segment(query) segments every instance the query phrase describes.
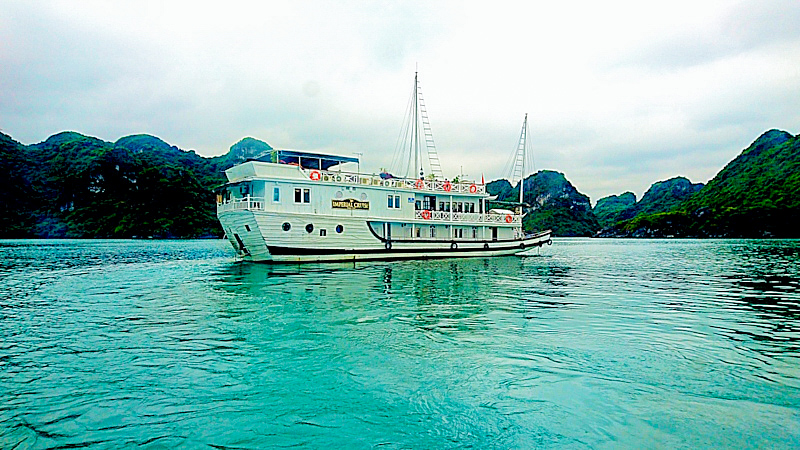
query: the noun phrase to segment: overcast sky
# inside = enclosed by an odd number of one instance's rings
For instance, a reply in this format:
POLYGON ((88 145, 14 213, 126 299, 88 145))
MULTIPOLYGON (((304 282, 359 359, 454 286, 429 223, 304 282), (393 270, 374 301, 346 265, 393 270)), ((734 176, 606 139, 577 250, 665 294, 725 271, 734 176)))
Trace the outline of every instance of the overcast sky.
POLYGON ((372 171, 391 165, 417 68, 437 148, 446 177, 463 172, 473 179, 509 177, 503 170, 517 144, 524 114, 528 113, 536 168, 560 171, 591 200, 632 190, 639 199, 651 183, 680 175, 705 183, 763 132, 772 128, 800 133, 800 0, 686 1, 415 1, 146 2, 0 0, 0 130, 25 144, 37 143, 62 130, 73 130, 109 141, 131 134, 151 133, 171 144, 207 156, 223 154, 241 137, 252 136, 279 148, 329 151, 345 155, 362 152, 362 169, 372 171))

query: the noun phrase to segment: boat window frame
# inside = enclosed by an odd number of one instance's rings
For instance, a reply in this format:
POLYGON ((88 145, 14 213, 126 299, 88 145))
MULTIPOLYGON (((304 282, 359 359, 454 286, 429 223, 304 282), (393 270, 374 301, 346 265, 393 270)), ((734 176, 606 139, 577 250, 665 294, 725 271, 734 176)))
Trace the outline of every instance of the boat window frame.
POLYGON ((389 209, 401 209, 401 201, 400 203, 401 195, 387 194, 387 205, 389 209))
POLYGON ((310 188, 302 188, 294 187, 294 200, 295 204, 310 204, 310 188))

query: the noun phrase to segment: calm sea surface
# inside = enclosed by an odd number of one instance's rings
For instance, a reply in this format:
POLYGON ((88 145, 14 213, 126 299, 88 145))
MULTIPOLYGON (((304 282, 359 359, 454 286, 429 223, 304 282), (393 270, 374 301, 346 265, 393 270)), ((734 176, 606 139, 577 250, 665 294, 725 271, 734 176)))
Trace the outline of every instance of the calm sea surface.
POLYGON ((226 241, 0 241, 0 448, 286 448, 562 448, 675 447, 800 448, 800 241, 562 239, 531 257, 319 265, 272 266, 235 263, 226 241))

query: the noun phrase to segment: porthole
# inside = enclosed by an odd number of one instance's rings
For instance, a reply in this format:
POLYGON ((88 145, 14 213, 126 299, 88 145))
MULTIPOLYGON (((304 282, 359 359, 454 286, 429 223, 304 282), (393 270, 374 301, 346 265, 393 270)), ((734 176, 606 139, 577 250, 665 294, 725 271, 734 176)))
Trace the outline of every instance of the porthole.
POLYGON ((305 229, 308 233, 312 233, 314 229, 314 228, 313 224, 307 224, 305 228, 305 229))
POLYGON ((282 225, 283 232, 284 231, 288 231, 292 228, 291 227, 290 223, 286 222, 282 225))
POLYGON ((342 233, 344 229, 342 225, 340 224, 336 226, 336 232, 338 233, 342 233))

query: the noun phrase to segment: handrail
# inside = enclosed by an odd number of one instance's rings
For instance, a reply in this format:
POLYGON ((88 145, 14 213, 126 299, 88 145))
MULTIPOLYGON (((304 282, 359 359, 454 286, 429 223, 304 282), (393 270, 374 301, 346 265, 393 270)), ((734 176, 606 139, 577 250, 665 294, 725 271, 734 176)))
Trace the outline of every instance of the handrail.
POLYGON ((264 210, 265 201, 265 197, 254 197, 246 196, 246 197, 239 199, 234 198, 228 201, 217 203, 217 212, 243 210, 264 210))
POLYGON ((306 176, 313 180, 312 173, 318 173, 319 177, 316 181, 337 183, 354 184, 368 186, 380 186, 392 188, 407 189, 417 191, 429 191, 460 194, 484 194, 486 191, 485 185, 472 182, 454 182, 446 180, 434 180, 399 178, 394 178, 384 179, 377 175, 369 175, 341 172, 336 172, 322 171, 314 169, 301 169, 306 176))
POLYGON ((509 224, 520 224, 522 219, 522 215, 509 215, 486 213, 467 213, 425 210, 416 210, 414 218, 420 220, 431 222, 441 222, 445 221, 450 222, 492 223, 509 224))

